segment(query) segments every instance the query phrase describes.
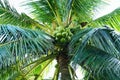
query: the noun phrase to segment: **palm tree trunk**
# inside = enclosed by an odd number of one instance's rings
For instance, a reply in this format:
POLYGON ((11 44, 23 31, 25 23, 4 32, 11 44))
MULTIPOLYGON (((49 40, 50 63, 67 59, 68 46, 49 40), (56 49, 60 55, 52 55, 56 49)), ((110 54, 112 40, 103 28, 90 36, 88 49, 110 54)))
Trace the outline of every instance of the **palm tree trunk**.
POLYGON ((66 51, 62 50, 64 51, 60 51, 59 56, 58 54, 57 60, 60 70, 61 75, 60 80, 72 80, 70 74, 68 67, 69 59, 67 54, 66 56, 66 51))

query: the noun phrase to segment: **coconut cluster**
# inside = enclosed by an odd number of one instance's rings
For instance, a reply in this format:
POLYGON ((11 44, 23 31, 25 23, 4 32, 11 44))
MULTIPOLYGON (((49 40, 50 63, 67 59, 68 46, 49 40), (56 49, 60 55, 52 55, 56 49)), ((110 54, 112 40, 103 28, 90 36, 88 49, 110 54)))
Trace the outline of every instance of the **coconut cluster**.
POLYGON ((70 41, 73 34, 71 32, 69 28, 65 28, 59 27, 55 30, 54 34, 55 40, 58 41, 56 42, 61 44, 62 43, 66 43, 70 41))

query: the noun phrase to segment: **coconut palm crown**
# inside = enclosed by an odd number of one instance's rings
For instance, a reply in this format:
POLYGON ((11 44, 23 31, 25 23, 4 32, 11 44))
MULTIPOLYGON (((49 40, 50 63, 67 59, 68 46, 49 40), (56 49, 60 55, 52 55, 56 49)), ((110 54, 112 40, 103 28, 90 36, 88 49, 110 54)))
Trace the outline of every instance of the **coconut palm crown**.
POLYGON ((23 13, 19 13, 15 8, 11 6, 7 0, 0 0, 0 57, 0 80, 40 80, 44 79, 45 73, 49 71, 49 69, 54 69, 49 66, 54 65, 55 71, 50 73, 54 75, 49 79, 56 80, 77 80, 76 71, 75 71, 77 67, 82 69, 84 75, 83 80, 120 80, 120 42, 120 35, 118 31, 120 30, 120 9, 118 8, 112 12, 97 19, 93 19, 93 11, 103 9, 100 6, 110 5, 104 0, 29 0, 23 4, 28 7, 29 14, 23 13))

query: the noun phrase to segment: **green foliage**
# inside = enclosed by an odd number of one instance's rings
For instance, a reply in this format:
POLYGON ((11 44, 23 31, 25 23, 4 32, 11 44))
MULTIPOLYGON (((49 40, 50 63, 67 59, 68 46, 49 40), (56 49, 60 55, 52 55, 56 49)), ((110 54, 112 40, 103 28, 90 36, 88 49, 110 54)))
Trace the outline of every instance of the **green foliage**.
POLYGON ((0 0, 0 24, 10 24, 23 27, 30 27, 31 28, 36 26, 41 27, 43 27, 43 25, 39 23, 24 13, 18 13, 16 9, 9 4, 8 0, 0 0))
POLYGON ((119 34, 117 33, 113 30, 109 28, 103 27, 104 28, 99 28, 91 29, 87 28, 82 30, 78 33, 75 34, 77 35, 74 35, 70 45, 70 49, 71 53, 70 55, 74 55, 74 57, 72 59, 73 62, 81 65, 83 68, 84 69, 89 72, 89 73, 94 79, 95 80, 112 80, 114 79, 119 80, 120 76, 116 74, 120 74, 119 73, 119 69, 118 69, 120 56, 120 51, 118 45, 120 46, 118 43, 120 43, 119 38, 119 34), (116 72, 118 71, 118 73, 116 72), (116 77, 118 78, 115 78, 116 77))
POLYGON ((120 30, 119 25, 120 27, 119 21, 120 23, 119 19, 120 21, 120 15, 119 17, 120 13, 120 8, 117 8, 117 9, 107 15, 105 15, 95 20, 91 23, 94 27, 98 26, 102 26, 107 25, 117 30, 120 30))
POLYGON ((48 51, 52 49, 53 48, 52 39, 50 36, 41 31, 36 31, 27 29, 23 29, 16 27, 8 25, 1 25, 0 28, 0 58, 1 56, 0 61, 1 65, 0 67, 1 69, 16 63, 25 64, 27 64, 34 60, 31 58, 36 58, 36 59, 40 57, 42 55, 44 55, 48 53, 48 51))
MULTIPOLYGON (((75 74, 75 70, 73 65, 68 65, 73 62, 75 67, 78 64, 89 74, 83 79, 88 80, 120 80, 120 71, 119 67, 120 67, 119 63, 120 59, 120 40, 119 36, 120 36, 117 32, 110 28, 106 26, 101 28, 91 28, 88 26, 99 27, 107 25, 119 31, 119 24, 120 20, 119 12, 120 12, 119 8, 109 14, 99 18, 95 20, 92 19, 92 16, 94 16, 93 11, 100 10, 99 5, 105 6, 107 1, 99 0, 34 0, 26 2, 25 6, 29 7, 31 17, 24 13, 18 13, 16 9, 10 5, 7 0, 0 0, 0 25, 0 40, 0 79, 7 80, 22 80, 37 79, 39 80, 43 79, 43 73, 48 70, 48 66, 54 61, 52 60, 59 58, 57 62, 61 61, 68 60, 67 68, 69 69, 68 73, 72 79, 77 78, 75 74), (61 60, 62 58, 57 54, 67 55, 66 59, 61 60), (4 24, 10 24, 20 26, 18 27, 7 25, 2 25, 4 24), (83 28, 82 23, 86 25, 83 28), (28 27, 26 28, 18 28, 20 27, 28 27)), ((56 69, 54 73, 53 80, 58 80, 60 71, 60 67, 58 63, 57 64, 56 69)), ((63 66, 67 64, 61 65, 63 66)))
POLYGON ((54 0, 38 0, 34 1, 31 1, 26 4, 28 5, 32 8, 31 12, 34 16, 34 17, 38 19, 36 20, 39 20, 43 22, 50 22, 54 20, 54 15, 55 17, 53 9, 54 11, 55 9, 53 7, 53 5, 55 5, 53 1, 54 0), (47 19, 44 18, 47 17, 47 19))
POLYGON ((93 80, 115 80, 113 79, 118 80, 120 79, 119 74, 120 69, 119 68, 120 65, 119 64, 120 60, 113 56, 108 53, 104 52, 104 51, 92 46, 87 46, 82 53, 83 55, 84 53, 84 57, 79 57, 82 58, 78 61, 78 65, 79 64, 87 71, 88 71, 90 76, 85 76, 87 77, 91 77, 92 75, 93 80))

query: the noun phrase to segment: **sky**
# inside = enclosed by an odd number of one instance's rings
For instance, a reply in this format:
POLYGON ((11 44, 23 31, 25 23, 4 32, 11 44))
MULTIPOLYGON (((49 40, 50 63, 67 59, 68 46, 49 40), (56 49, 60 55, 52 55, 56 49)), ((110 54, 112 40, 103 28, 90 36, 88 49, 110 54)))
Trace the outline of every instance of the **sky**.
POLYGON ((97 15, 92 18, 95 19, 96 19, 102 16, 111 12, 117 8, 120 7, 120 0, 101 0, 104 1, 108 3, 109 4, 105 6, 103 5, 98 6, 102 9, 95 11, 93 12, 95 12, 94 15, 97 15))
POLYGON ((27 12, 24 6, 22 5, 26 3, 26 1, 30 1, 28 0, 8 0, 12 5, 13 6, 16 8, 19 13, 23 12, 27 12))
MULTIPOLYGON (((120 0, 102 0, 108 3, 108 5, 106 6, 101 6, 103 5, 98 6, 102 8, 96 11, 94 11, 94 15, 97 15, 92 17, 94 18, 92 19, 96 19, 102 16, 111 12, 117 8, 120 7, 120 0)), ((24 1, 29 1, 27 0, 9 0, 10 3, 16 8, 19 13, 23 12, 27 13, 27 9, 26 11, 25 7, 21 6, 26 2, 24 1)), ((76 74, 80 74, 82 75, 77 78, 82 78, 83 76, 79 69, 78 68, 76 72, 78 73, 76 74)), ((50 74, 54 72, 51 72, 55 70, 50 69, 53 70, 49 72, 51 73, 50 74)), ((50 75, 46 77, 51 77, 51 75, 47 74, 50 75)), ((53 67, 53 66, 52 65, 52 67, 53 67)))

